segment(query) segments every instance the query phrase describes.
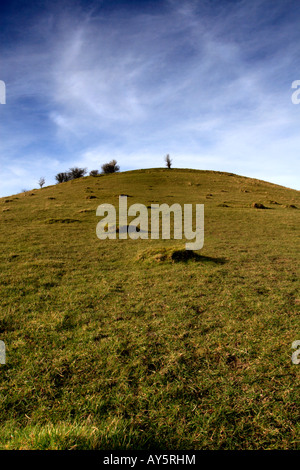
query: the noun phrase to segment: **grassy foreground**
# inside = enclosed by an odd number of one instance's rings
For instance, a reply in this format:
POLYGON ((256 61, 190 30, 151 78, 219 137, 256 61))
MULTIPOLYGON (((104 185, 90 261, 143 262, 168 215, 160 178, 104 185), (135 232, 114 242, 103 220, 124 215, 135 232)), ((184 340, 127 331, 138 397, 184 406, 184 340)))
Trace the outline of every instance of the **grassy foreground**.
POLYGON ((128 172, 98 177, 88 177, 0 199, 0 304, 0 340, 5 341, 7 358, 5 365, 0 365, 0 449, 281 449, 299 449, 299 366, 291 362, 291 343, 299 338, 299 232, 300 192, 279 186, 227 173, 190 170, 153 169, 128 172), (193 256, 184 251, 184 240, 99 240, 96 235, 96 207, 105 201, 117 206, 119 194, 128 194, 128 204, 138 203, 205 203, 205 229, 204 248, 193 256), (267 209, 252 208, 253 203, 263 204, 267 209))

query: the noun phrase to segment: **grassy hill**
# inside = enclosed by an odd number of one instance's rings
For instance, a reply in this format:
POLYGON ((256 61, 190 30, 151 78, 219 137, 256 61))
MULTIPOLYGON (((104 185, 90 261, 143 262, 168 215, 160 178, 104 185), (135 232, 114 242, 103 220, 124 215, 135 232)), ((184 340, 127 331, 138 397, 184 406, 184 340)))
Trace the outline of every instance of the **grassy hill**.
POLYGON ((175 169, 148 169, 96 177, 88 177, 0 199, 0 339, 6 343, 7 364, 0 366, 0 449, 299 449, 299 366, 291 362, 291 343, 299 338, 299 234, 300 193, 274 184, 222 172, 175 169), (96 207, 105 202, 118 206, 119 194, 128 194, 128 203, 204 204, 205 216, 204 248, 194 254, 183 252, 185 240, 99 240, 96 235, 96 207), (263 204, 265 209, 253 208, 254 203, 263 204))

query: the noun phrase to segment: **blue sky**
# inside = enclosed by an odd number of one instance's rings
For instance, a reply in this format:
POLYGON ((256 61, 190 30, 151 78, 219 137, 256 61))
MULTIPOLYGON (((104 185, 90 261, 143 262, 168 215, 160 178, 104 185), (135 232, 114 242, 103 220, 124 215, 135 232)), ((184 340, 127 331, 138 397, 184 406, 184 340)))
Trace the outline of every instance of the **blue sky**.
POLYGON ((216 0, 98 1, 12 1, 0 3, 0 79, 6 83, 6 105, 0 105, 0 197, 37 187, 40 176, 45 176, 46 185, 55 184, 55 175, 74 166, 85 167, 89 170, 100 169, 102 164, 115 158, 123 171, 164 166, 164 156, 170 153, 174 167, 227 171, 272 182, 300 190, 300 106, 292 103, 292 82, 300 79, 300 2, 296 0, 260 0, 220 1, 216 0))

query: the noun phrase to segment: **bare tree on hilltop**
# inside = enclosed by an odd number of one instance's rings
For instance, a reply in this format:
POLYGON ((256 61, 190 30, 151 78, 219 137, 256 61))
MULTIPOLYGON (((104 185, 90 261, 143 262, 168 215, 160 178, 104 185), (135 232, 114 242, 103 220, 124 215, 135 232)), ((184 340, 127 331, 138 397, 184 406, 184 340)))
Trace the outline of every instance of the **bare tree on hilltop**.
POLYGON ((74 167, 75 168, 70 168, 69 172, 70 178, 71 179, 75 179, 80 178, 86 175, 87 171, 87 169, 86 168, 82 168, 74 167))
POLYGON ((91 176, 95 177, 100 176, 99 171, 97 170, 91 170, 89 174, 89 176, 91 176))
POLYGON ((55 177, 55 178, 58 184, 59 183, 66 182, 71 180, 80 178, 86 175, 88 169, 75 167, 74 168, 70 168, 69 172, 64 172, 58 173, 55 177))
POLYGON ((55 177, 55 178, 57 182, 57 183, 61 183, 66 182, 70 180, 70 176, 69 174, 65 172, 60 172, 62 173, 58 173, 55 177))
POLYGON ((40 188, 42 188, 45 183, 45 178, 43 177, 42 176, 39 180, 38 185, 39 183, 40 188))
POLYGON ((166 165, 168 169, 172 169, 171 168, 172 161, 169 154, 168 153, 165 157, 165 159, 166 165))
POLYGON ((116 160, 112 160, 108 163, 106 163, 101 166, 102 170, 104 174, 108 174, 118 172, 120 169, 119 165, 117 165, 117 161, 116 160))

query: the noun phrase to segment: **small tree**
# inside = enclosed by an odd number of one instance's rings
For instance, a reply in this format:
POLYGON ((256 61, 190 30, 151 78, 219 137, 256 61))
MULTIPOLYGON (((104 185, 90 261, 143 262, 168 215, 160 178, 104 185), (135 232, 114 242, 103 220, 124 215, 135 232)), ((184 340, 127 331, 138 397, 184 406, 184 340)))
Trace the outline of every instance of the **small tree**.
POLYGON ((57 182, 57 183, 61 183, 69 181, 71 179, 70 174, 65 172, 60 172, 62 173, 58 173, 55 177, 55 178, 57 182))
POLYGON ((165 157, 165 159, 166 165, 168 169, 171 169, 171 165, 172 161, 168 153, 165 157))
POLYGON ((45 178, 43 177, 42 176, 39 180, 38 185, 39 183, 40 188, 42 188, 45 183, 45 178))
POLYGON ((101 167, 104 174, 108 174, 117 172, 121 169, 120 168, 117 164, 117 161, 115 160, 111 160, 110 162, 102 165, 102 167, 101 167))
POLYGON ((91 172, 90 170, 89 176, 91 176, 95 177, 100 176, 99 171, 97 170, 92 170, 91 172))
POLYGON ((75 179, 80 178, 86 175, 87 171, 87 169, 83 168, 73 167, 75 168, 70 168, 69 172, 70 178, 71 179, 75 179))

